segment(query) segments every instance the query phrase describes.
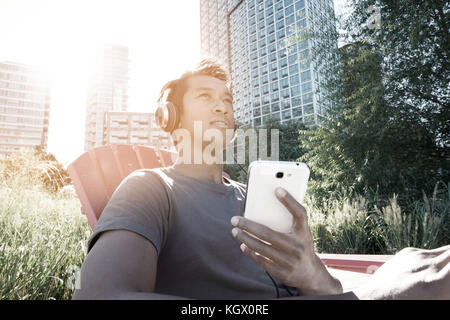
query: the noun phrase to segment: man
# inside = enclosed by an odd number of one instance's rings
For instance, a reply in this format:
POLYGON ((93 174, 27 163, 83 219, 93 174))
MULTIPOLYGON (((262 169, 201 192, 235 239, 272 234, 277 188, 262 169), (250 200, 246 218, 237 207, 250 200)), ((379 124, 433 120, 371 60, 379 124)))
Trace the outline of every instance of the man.
MULTIPOLYGON (((342 294, 342 287, 339 281, 331 276, 315 253, 304 207, 283 189, 276 189, 276 195, 294 217, 293 231, 287 234, 279 233, 242 217, 245 197, 245 185, 222 177, 222 163, 198 161, 197 154, 204 155, 205 145, 197 141, 200 127, 201 141, 208 130, 219 131, 226 137, 226 130, 234 128, 232 96, 228 86, 226 72, 216 63, 205 60, 194 70, 167 84, 163 91, 169 92, 166 99, 175 106, 178 117, 170 130, 183 129, 188 133, 177 146, 189 144, 193 148, 184 148, 175 165, 167 168, 136 171, 123 181, 104 210, 88 243, 88 254, 81 270, 81 288, 75 292, 73 299, 178 299, 183 298, 206 299, 265 299, 310 296, 340 298, 349 298, 342 294)), ((420 265, 435 265, 429 274, 437 287, 448 286, 449 280, 448 260, 450 251, 448 247, 433 251, 425 251, 427 256, 414 253, 420 265)), ((391 298, 394 291, 398 298, 418 286, 406 279, 408 272, 416 274, 414 281, 421 282, 426 275, 417 276, 416 270, 405 270, 400 274, 405 277, 399 288, 392 283, 390 290, 384 290, 376 282, 355 295, 360 298, 391 298)), ((389 275, 393 275, 392 263, 388 262, 384 267, 389 275)), ((404 252, 391 260, 401 263, 405 256, 404 252)), ((419 298, 424 291, 413 290, 419 298)))

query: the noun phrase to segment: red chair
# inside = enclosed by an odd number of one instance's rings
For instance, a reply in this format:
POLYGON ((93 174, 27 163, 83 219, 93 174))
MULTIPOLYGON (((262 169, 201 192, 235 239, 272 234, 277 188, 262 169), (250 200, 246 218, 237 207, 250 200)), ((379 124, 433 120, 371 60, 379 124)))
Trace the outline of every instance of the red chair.
POLYGON ((82 213, 86 215, 93 230, 99 218, 101 213, 115 190, 123 179, 133 171, 144 168, 149 169, 164 166, 169 166, 173 163, 177 156, 176 152, 168 150, 158 150, 158 152, 152 147, 143 146, 121 145, 109 145, 95 148, 89 151, 84 153, 68 166, 68 171, 73 183, 76 192, 82 204, 82 213), (160 156, 164 154, 164 159, 160 156))
MULTIPOLYGON (((68 171, 77 194, 82 204, 82 213, 86 215, 90 225, 93 230, 104 208, 115 190, 123 179, 133 171, 144 168, 148 169, 172 165, 178 156, 176 152, 168 150, 156 150, 152 147, 144 146, 120 145, 110 145, 95 148, 84 153, 68 166, 68 171)), ((328 266, 335 269, 370 274, 374 271, 392 256, 384 255, 359 255, 337 254, 319 254, 320 259, 328 266)), ((224 172, 224 177, 230 177, 224 172)))

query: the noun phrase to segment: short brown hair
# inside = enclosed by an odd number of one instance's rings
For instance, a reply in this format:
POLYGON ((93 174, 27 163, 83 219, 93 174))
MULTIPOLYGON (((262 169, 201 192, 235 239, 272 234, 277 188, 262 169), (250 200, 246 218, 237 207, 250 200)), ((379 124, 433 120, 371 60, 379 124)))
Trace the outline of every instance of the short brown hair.
POLYGON ((178 79, 172 80, 166 83, 162 89, 159 96, 158 101, 161 101, 166 91, 168 91, 168 94, 166 100, 171 102, 177 107, 180 112, 182 111, 183 101, 183 97, 187 90, 187 79, 194 76, 201 75, 211 76, 220 80, 225 81, 228 85, 229 77, 223 65, 217 61, 213 59, 203 59, 194 69, 187 71, 181 75, 178 79))

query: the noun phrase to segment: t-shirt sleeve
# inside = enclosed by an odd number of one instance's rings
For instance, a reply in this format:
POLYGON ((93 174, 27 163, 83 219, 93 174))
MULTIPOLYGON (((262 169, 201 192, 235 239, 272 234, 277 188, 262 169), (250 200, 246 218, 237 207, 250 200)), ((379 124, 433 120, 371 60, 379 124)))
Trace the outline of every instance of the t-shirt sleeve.
POLYGON ((170 203, 166 189, 156 173, 149 170, 140 170, 131 174, 123 180, 112 196, 102 213, 88 242, 88 251, 92 248, 95 243, 102 232, 113 230, 126 230, 134 232, 148 239, 155 247, 159 255, 167 236, 169 225, 170 203))

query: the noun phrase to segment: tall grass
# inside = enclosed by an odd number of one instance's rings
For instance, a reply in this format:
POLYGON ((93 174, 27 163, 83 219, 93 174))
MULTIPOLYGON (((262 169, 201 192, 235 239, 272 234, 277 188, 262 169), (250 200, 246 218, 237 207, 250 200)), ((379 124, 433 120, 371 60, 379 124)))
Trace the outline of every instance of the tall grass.
MULTIPOLYGON (((81 266, 86 254, 85 244, 90 232, 86 217, 80 214, 80 201, 73 195, 68 195, 60 191, 51 193, 34 177, 40 173, 32 172, 43 168, 24 168, 24 170, 6 179, 2 179, 0 183, 0 299, 70 299, 73 291, 74 279, 74 271, 81 266)), ((1 165, 0 173, 8 169, 1 165)))
POLYGON ((352 199, 343 198, 320 206, 310 198, 305 199, 308 210, 309 222, 315 241, 316 249, 321 252, 338 253, 383 254, 393 254, 406 247, 415 247, 427 249, 436 248, 450 243, 450 184, 437 183, 434 192, 431 196, 423 194, 423 198, 418 200, 413 199, 402 207, 398 204, 397 195, 393 195, 387 203, 376 197, 367 197, 357 196, 352 199))

